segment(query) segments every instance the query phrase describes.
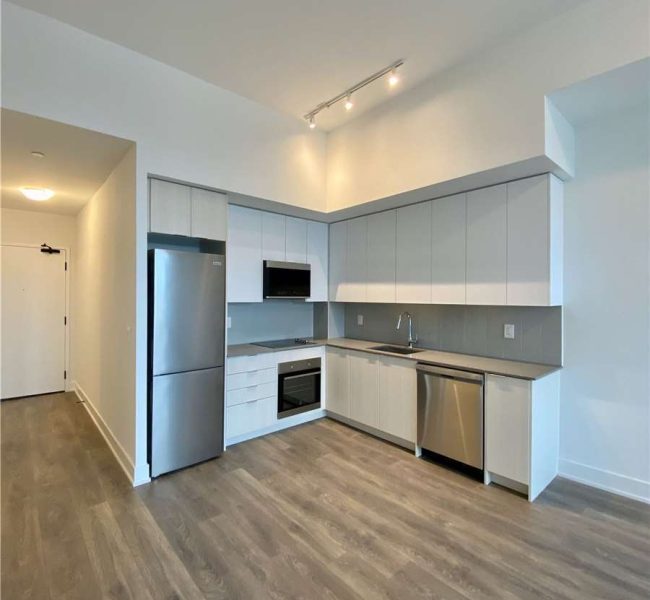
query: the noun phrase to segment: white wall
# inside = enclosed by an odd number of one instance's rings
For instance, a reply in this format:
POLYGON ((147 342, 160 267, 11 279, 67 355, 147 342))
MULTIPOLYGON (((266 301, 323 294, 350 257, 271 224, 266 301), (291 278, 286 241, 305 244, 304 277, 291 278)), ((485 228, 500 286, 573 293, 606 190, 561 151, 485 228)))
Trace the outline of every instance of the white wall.
POLYGON ((648 107, 602 118, 576 128, 576 178, 565 186, 564 365, 561 376, 561 473, 591 484, 650 501, 650 244, 650 189, 648 107))
POLYGON ((72 291, 73 305, 71 324, 71 362, 75 384, 90 404, 96 419, 110 430, 107 435, 129 475, 134 478, 136 451, 136 394, 135 328, 136 312, 136 266, 135 261, 136 229, 135 224, 136 202, 136 150, 131 148, 105 182, 77 216, 77 249, 74 261, 75 274, 72 291))
POLYGON ((327 174, 327 209, 331 211, 431 185, 546 154, 562 166, 568 157, 562 145, 546 144, 544 96, 553 90, 644 57, 648 55, 648 0, 596 0, 583 4, 499 47, 472 62, 456 67, 420 86, 402 94, 331 133, 328 139, 327 174))
POLYGON ((76 231, 75 217, 71 216, 24 210, 8 209, 1 209, 2 229, 2 244, 26 244, 39 246, 43 243, 47 243, 53 247, 58 246, 72 249, 75 245, 76 231))

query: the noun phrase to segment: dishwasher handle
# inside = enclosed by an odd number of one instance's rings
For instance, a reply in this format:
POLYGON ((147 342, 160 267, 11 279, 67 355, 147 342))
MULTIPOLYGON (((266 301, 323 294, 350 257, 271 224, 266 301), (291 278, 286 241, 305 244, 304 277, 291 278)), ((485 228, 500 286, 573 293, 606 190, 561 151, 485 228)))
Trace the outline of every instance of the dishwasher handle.
POLYGON ((416 371, 426 374, 451 379, 470 382, 482 385, 484 381, 484 376, 482 373, 478 373, 448 368, 441 367, 424 363, 416 363, 416 371))

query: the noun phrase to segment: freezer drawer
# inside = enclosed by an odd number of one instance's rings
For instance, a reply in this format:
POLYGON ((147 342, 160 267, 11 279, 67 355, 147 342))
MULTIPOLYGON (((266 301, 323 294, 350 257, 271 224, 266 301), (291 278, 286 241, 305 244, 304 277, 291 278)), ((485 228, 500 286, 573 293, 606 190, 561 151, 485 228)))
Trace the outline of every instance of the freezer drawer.
POLYGON ((150 457, 151 473, 153 477, 215 457, 223 452, 223 425, 224 413, 223 394, 224 374, 223 367, 159 376, 154 377, 151 402, 151 453, 150 457))
POLYGON ((156 249, 150 251, 153 280, 153 336, 150 342, 153 346, 152 367, 153 375, 183 372, 220 366, 224 365, 225 279, 225 258, 220 255, 156 249))
POLYGON ((483 470, 483 416, 484 410, 483 375, 426 365, 417 365, 418 402, 417 407, 417 445, 422 448, 471 466, 483 470))

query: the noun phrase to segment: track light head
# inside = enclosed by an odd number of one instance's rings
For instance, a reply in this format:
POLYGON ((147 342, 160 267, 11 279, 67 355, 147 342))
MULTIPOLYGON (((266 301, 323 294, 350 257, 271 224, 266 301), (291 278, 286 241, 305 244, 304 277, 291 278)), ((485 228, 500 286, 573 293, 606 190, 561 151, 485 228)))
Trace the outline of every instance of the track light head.
POLYGON ((311 129, 315 129, 316 125, 313 115, 309 119, 309 128, 311 129))
POLYGON ((351 110, 354 106, 354 104, 351 97, 351 94, 348 94, 345 104, 345 108, 347 111, 351 110))
POLYGON ((390 73, 388 80, 389 86, 392 87, 396 86, 399 83, 400 79, 397 73, 397 71, 395 67, 390 73))

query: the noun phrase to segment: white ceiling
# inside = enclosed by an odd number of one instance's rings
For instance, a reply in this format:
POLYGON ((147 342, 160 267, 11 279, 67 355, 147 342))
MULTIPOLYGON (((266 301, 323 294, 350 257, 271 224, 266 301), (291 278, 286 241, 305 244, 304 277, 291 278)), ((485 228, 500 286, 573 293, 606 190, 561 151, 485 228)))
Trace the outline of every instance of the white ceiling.
POLYGON ((341 105, 330 108, 319 120, 319 129, 331 130, 386 99, 538 23, 573 7, 584 0, 207 0, 56 0, 13 0, 16 4, 32 9, 149 56, 242 95, 297 117, 397 59, 406 58, 402 84, 389 92, 382 81, 358 95, 354 109, 348 114, 341 105))
POLYGON ((101 186, 133 142, 103 134, 9 110, 3 108, 1 113, 2 125, 1 158, 2 178, 2 207, 74 215, 101 186), (42 187, 52 189, 56 195, 48 201, 36 202, 26 199, 20 191, 20 187, 42 187), (45 152, 45 158, 39 159, 32 156, 31 151, 45 152))

